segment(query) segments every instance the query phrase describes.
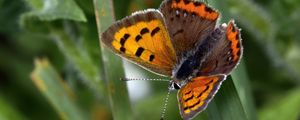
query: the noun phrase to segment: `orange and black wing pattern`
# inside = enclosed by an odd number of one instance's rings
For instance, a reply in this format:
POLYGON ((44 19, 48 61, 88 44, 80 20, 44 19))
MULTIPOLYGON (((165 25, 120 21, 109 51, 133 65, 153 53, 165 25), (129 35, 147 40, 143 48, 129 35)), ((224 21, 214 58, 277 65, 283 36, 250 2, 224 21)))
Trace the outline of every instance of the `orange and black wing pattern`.
POLYGON ((101 37, 101 41, 119 55, 145 68, 162 75, 171 76, 172 70, 176 62, 176 54, 165 26, 165 21, 164 23, 163 15, 157 10, 147 10, 142 12, 138 12, 117 22, 110 27, 103 33, 101 37))
POLYGON ((219 14, 218 12, 203 2, 196 1, 190 0, 166 0, 160 5, 160 10, 163 14, 164 15, 168 31, 172 40, 175 50, 178 56, 180 57, 196 47, 197 43, 201 43, 202 42, 214 31, 217 20, 218 20, 219 14))
POLYGON ((201 65, 200 71, 199 75, 206 75, 206 76, 218 74, 229 74, 237 65, 242 57, 243 51, 242 41, 239 28, 235 25, 234 21, 232 20, 226 25, 224 24, 219 26, 214 32, 212 37, 211 38, 212 41, 216 41, 211 49, 206 58, 201 65))
POLYGON ((181 115, 184 120, 191 119, 207 107, 207 105, 214 96, 219 88, 222 82, 225 78, 227 76, 223 75, 216 75, 214 76, 203 76, 194 78, 183 87, 179 90, 177 97, 178 97, 179 107, 181 115))

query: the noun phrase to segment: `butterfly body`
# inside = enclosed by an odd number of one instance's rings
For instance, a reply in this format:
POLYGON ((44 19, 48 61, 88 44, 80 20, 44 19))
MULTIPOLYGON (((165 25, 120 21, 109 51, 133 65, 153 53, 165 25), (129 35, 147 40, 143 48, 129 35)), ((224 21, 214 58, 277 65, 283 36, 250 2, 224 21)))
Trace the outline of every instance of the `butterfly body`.
MULTIPOLYGON (((227 26, 219 26, 221 27, 216 29, 204 40, 203 40, 201 44, 197 44, 195 48, 186 53, 186 55, 182 57, 181 58, 173 70, 172 78, 175 80, 180 81, 188 80, 194 78, 198 76, 207 76, 212 75, 201 71, 202 69, 201 65, 210 54, 215 54, 211 52, 213 48, 214 49, 215 49, 214 46, 222 36, 222 35, 225 31, 225 27, 227 26)), ((225 72, 221 72, 218 74, 225 74, 225 72)), ((210 70, 213 71, 214 71, 214 69, 210 70)), ((214 63, 217 64, 217 63, 218 62, 214 63)), ((187 82, 182 82, 185 83, 187 82)))
POLYGON ((243 51, 239 29, 235 26, 234 21, 230 21, 228 24, 216 25, 219 13, 206 5, 205 3, 188 0, 164 0, 159 9, 160 10, 151 9, 136 13, 117 22, 101 35, 102 42, 118 55, 123 57, 139 65, 144 68, 161 75, 171 77, 169 89, 174 90, 179 90, 178 95, 179 109, 183 119, 190 119, 194 117, 199 113, 204 110, 209 102, 213 97, 228 74, 236 67, 240 60, 243 51))

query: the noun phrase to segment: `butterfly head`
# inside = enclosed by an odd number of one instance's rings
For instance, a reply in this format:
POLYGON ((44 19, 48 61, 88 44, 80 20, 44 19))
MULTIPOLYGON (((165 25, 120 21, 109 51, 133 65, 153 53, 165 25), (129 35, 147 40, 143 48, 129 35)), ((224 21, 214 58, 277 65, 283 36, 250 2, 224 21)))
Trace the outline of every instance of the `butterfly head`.
POLYGON ((181 79, 176 78, 178 77, 172 77, 174 78, 170 81, 169 86, 170 87, 168 87, 170 91, 179 90, 180 89, 184 86, 191 80, 192 76, 188 75, 191 77, 185 77, 181 79))
POLYGON ((180 81, 177 81, 173 80, 171 81, 170 81, 168 89, 171 91, 178 90, 183 86, 185 86, 181 84, 180 81))

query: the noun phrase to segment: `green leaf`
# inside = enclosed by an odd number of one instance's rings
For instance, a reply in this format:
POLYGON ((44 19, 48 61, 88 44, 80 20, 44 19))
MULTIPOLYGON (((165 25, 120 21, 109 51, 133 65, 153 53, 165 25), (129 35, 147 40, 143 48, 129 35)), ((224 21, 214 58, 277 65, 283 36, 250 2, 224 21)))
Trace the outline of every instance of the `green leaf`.
POLYGON ((31 75, 32 80, 45 97, 47 98, 61 117, 62 119, 69 120, 83 120, 87 118, 87 117, 81 109, 76 105, 75 100, 75 95, 73 92, 62 79, 55 70, 46 59, 37 59, 35 62, 35 68, 31 75))
POLYGON ((257 118, 256 114, 256 110, 253 97, 252 95, 252 91, 251 86, 247 73, 246 69, 246 65, 244 64, 243 59, 240 64, 237 68, 231 75, 234 84, 236 88, 236 90, 239 96, 239 98, 243 107, 244 112, 245 112, 248 119, 251 120, 256 120, 257 118))
POLYGON ((281 95, 278 99, 274 99, 271 103, 267 105, 259 111, 259 119, 262 120, 295 120, 299 119, 300 111, 300 89, 296 89, 294 90, 293 90, 284 95, 281 95))
POLYGON ((67 19, 77 21, 85 22, 87 21, 85 16, 82 10, 74 1, 75 0, 26 0, 26 1, 32 9, 32 11, 25 13, 23 17, 28 18, 32 17, 36 17, 40 20, 45 21, 51 21, 59 19, 67 19))
POLYGON ((227 80, 224 81, 223 84, 219 90, 219 91, 215 96, 215 97, 208 106, 207 111, 209 120, 250 120, 247 116, 237 91, 231 78, 232 77, 227 77, 227 80))
MULTIPOLYGON (((132 120, 133 118, 132 112, 127 89, 126 84, 126 83, 119 80, 124 77, 124 71, 123 71, 121 58, 113 54, 108 49, 104 48, 101 43, 102 60, 103 66, 102 68, 104 72, 105 71, 104 77, 105 77, 107 89, 111 107, 112 112, 114 120, 132 120)), ((96 17, 98 32, 100 34, 104 31, 115 21, 115 17, 114 17, 112 0, 94 0, 94 4, 96 17)))

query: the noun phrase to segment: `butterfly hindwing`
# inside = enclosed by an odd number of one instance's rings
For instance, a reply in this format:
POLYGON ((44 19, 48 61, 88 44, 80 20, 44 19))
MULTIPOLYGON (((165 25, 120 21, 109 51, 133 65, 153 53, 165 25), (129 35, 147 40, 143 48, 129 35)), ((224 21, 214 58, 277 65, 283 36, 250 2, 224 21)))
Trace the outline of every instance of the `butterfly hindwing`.
POLYGON ((165 18, 167 29, 171 38, 178 57, 181 57, 196 46, 196 43, 200 43, 214 30, 217 20, 219 16, 219 13, 206 5, 206 3, 189 0, 166 0, 160 5, 160 10, 163 14, 165 18))
POLYGON ((216 93, 220 86, 222 82, 226 77, 225 75, 216 75, 214 76, 202 76, 191 79, 186 85, 179 90, 177 97, 178 97, 179 107, 181 115, 184 120, 191 119, 206 108, 208 106, 207 105, 216 93))
POLYGON ((229 74, 235 67, 239 62, 242 56, 243 50, 243 45, 242 47, 240 32, 238 28, 235 24, 233 20, 229 22, 227 26, 223 24, 219 26, 209 38, 208 40, 212 43, 214 43, 214 44, 207 56, 201 65, 200 71, 199 75, 206 75, 225 74, 229 74))
POLYGON ((117 22, 109 28, 102 34, 101 39, 104 44, 113 50, 117 54, 126 58, 140 65, 145 68, 149 69, 159 74, 164 75, 170 76, 173 67, 176 61, 176 54, 167 31, 165 27, 165 23, 162 14, 157 10, 146 10, 146 11, 134 13, 133 15, 125 18, 117 22))

